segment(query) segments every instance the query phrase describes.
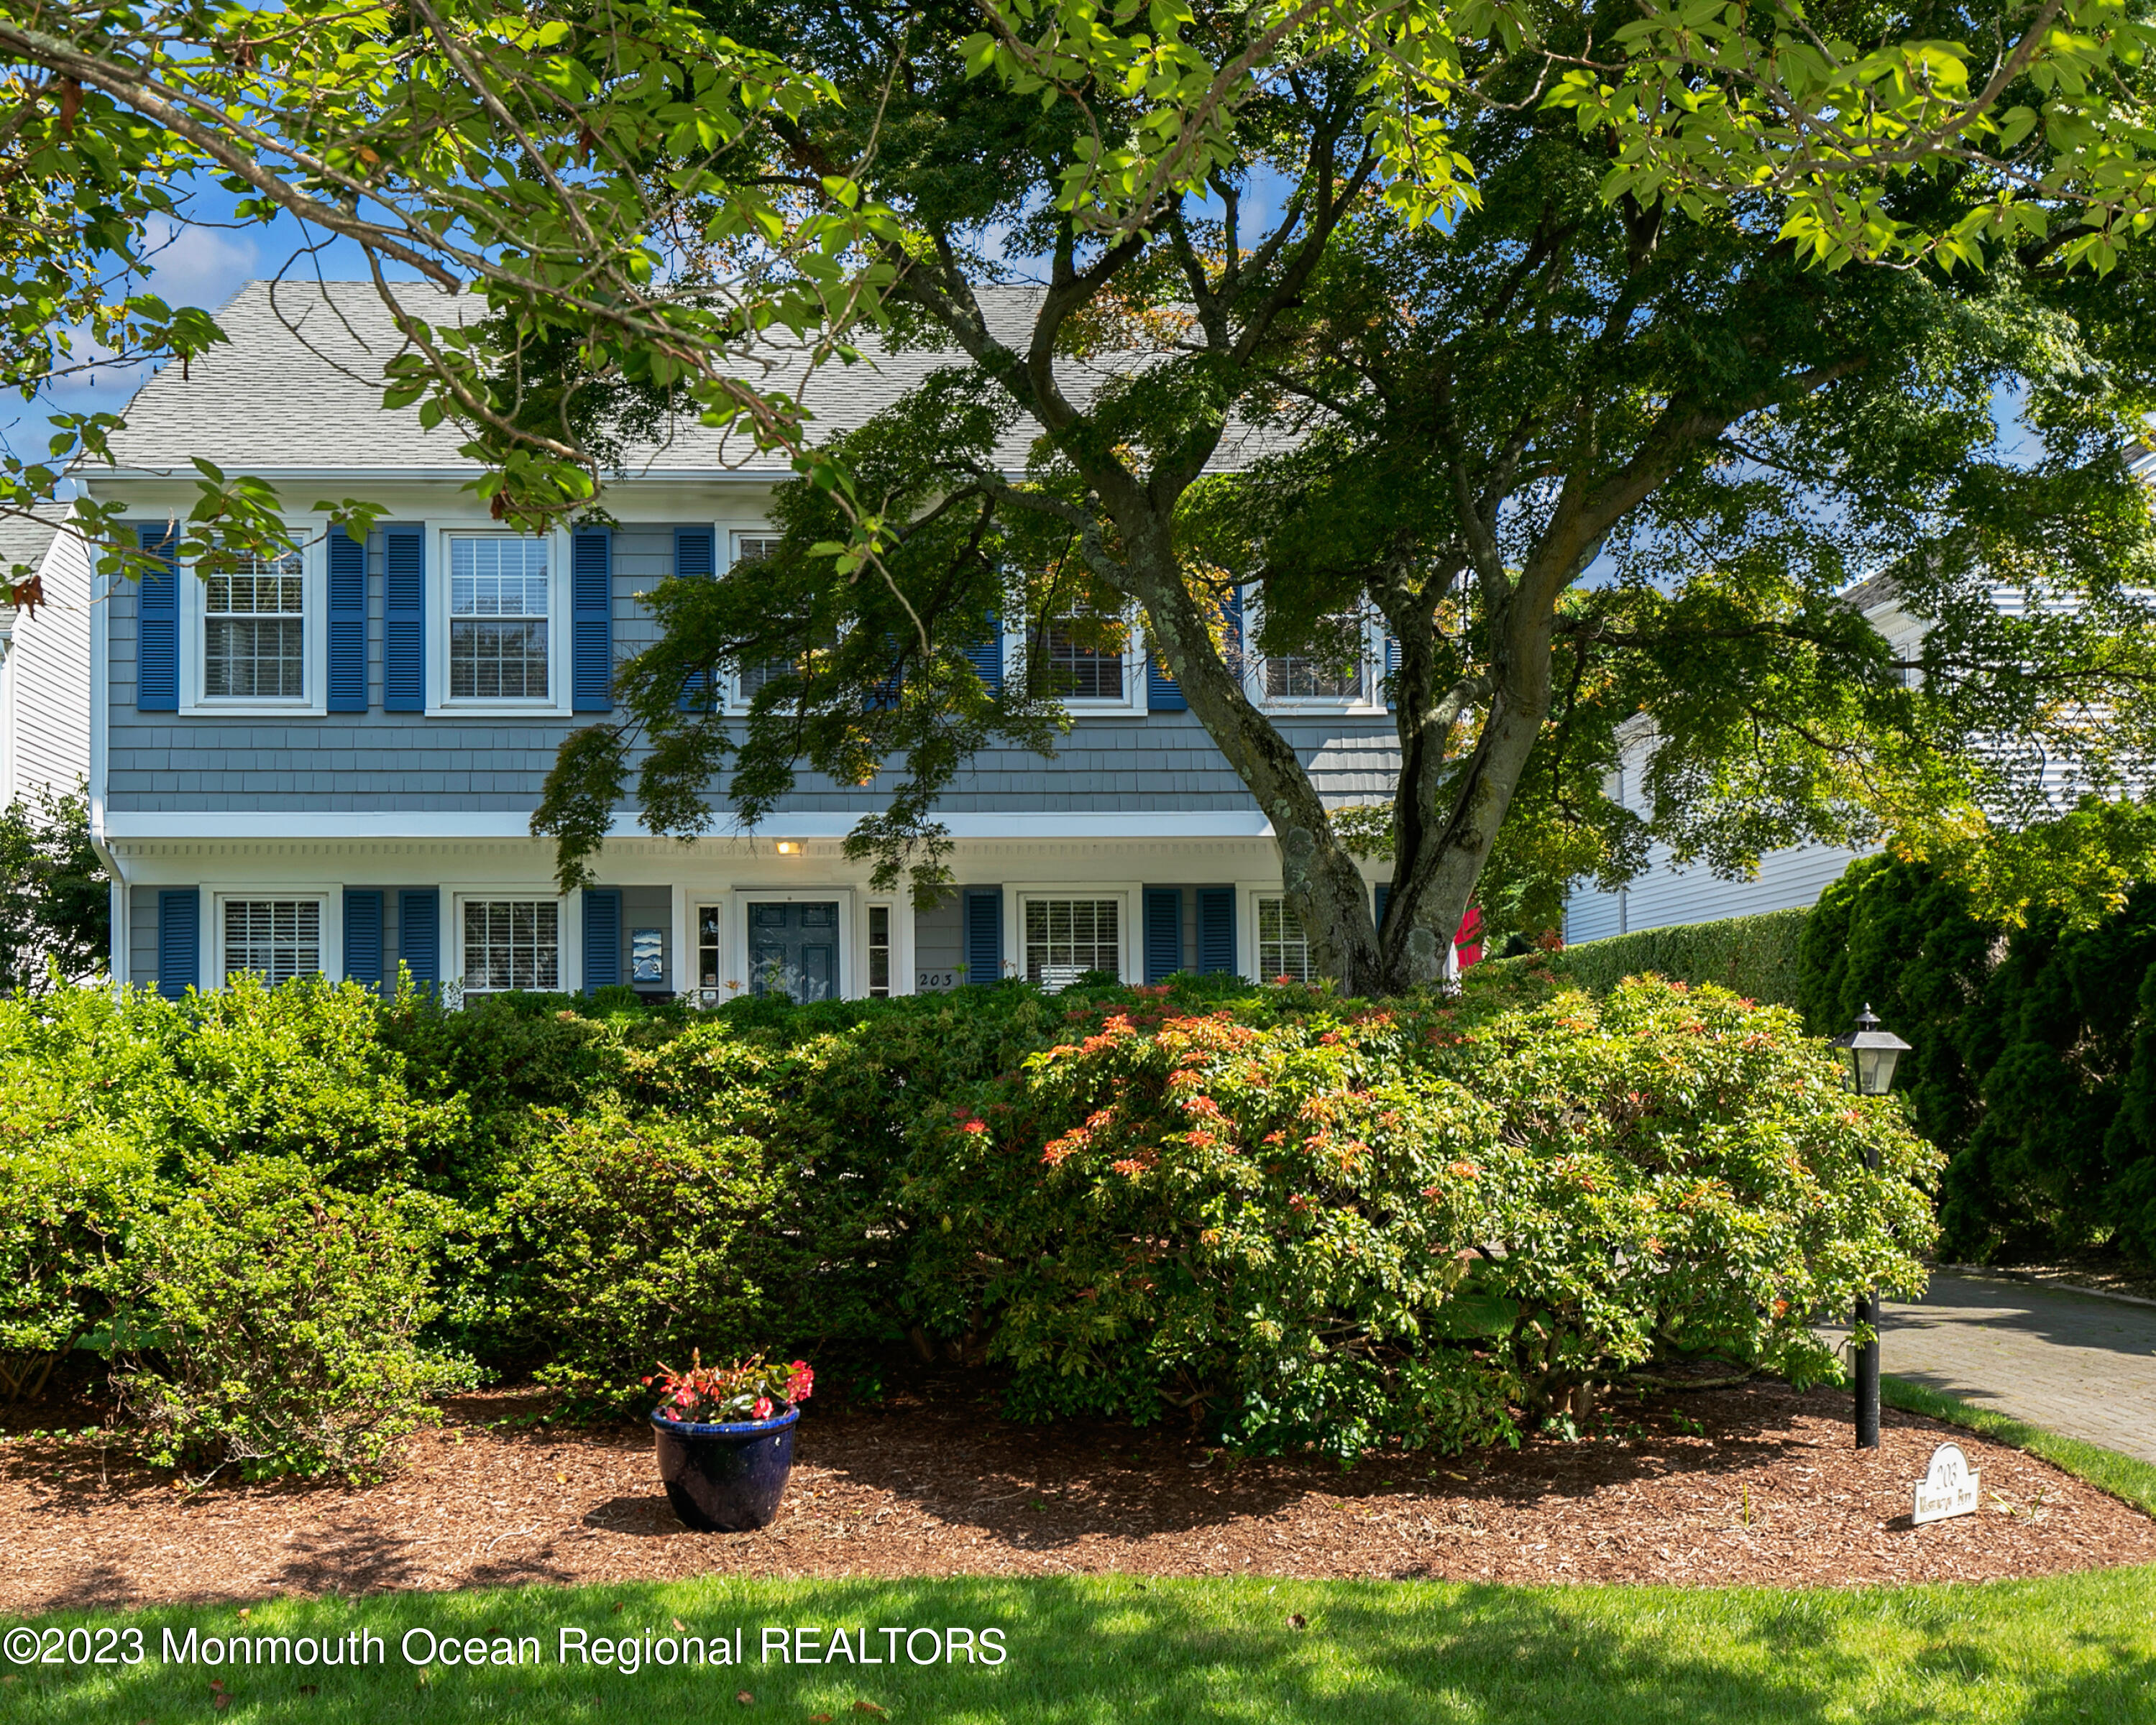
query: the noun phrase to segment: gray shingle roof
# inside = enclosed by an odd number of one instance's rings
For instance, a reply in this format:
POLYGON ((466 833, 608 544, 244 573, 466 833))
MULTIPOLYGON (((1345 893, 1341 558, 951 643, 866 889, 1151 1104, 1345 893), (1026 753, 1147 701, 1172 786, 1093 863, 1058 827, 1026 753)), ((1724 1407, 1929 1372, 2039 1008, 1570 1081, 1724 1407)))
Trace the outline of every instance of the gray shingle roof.
MULTIPOLYGON (((381 367, 402 346, 388 311, 369 282, 278 283, 252 281, 215 314, 229 340, 191 365, 187 376, 169 363, 138 391, 111 445, 121 467, 145 470, 183 470, 198 455, 231 472, 341 469, 418 474, 470 468, 457 453, 465 434, 453 424, 423 430, 415 410, 381 408, 381 367)), ((822 435, 851 429, 920 384, 932 372, 964 362, 957 350, 891 352, 880 345, 860 364, 829 366, 810 378, 802 393, 822 435)), ((783 463, 757 455, 746 437, 688 424, 665 447, 637 454, 631 471, 664 475, 708 475, 723 467, 748 472, 783 471, 783 463)), ((983 290, 983 306, 998 335, 1022 347, 1038 290, 1009 286, 983 290)), ((1255 454, 1269 434, 1234 425, 1217 465, 1235 466, 1255 454)), ((1038 427, 1021 425, 997 454, 1005 471, 1019 470, 1038 427)), ((745 368, 744 375, 785 388, 801 374, 798 357, 778 351, 773 372, 745 368)), ((1093 383, 1142 361, 1104 357, 1092 363, 1093 383)), ((398 294, 424 313, 433 290, 399 285, 398 294)), ((1080 368, 1066 360, 1060 367, 1067 389, 1085 393, 1080 368)))
POLYGON ((57 534, 57 526, 51 521, 33 520, 15 514, 0 514, 0 575, 17 563, 38 567, 57 534))

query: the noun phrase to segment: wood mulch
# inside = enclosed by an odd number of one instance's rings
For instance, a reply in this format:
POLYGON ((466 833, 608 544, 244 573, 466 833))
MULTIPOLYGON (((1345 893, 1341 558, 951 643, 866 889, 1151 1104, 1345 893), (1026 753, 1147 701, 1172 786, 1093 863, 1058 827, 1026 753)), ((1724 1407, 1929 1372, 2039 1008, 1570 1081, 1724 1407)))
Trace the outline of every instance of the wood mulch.
POLYGON ((443 1430, 413 1440, 406 1471, 368 1490, 273 1485, 185 1493, 95 1443, 18 1436, 0 1445, 0 1611, 545 1583, 599 1583, 721 1574, 808 1577, 1119 1573, 1793 1586, 1989 1579, 2156 1561, 2156 1522, 2031 1457, 1892 1409, 1876 1455, 1851 1449, 1847 1396, 1767 1383, 1619 1401, 1587 1441, 1543 1440, 1456 1459, 1392 1453, 1344 1472, 1324 1461, 1229 1461, 1183 1433, 1099 1423, 1025 1428, 995 1418, 975 1379, 920 1382, 872 1411, 812 1404, 800 1429, 794 1479, 776 1522, 754 1535, 693 1535, 680 1527, 659 1487, 648 1428, 567 1429, 506 1424, 545 1405, 527 1392, 495 1391, 455 1399, 443 1430), (1953 1440, 1982 1474, 1980 1513, 1916 1530, 1909 1522, 1912 1490, 1937 1443, 1953 1440))

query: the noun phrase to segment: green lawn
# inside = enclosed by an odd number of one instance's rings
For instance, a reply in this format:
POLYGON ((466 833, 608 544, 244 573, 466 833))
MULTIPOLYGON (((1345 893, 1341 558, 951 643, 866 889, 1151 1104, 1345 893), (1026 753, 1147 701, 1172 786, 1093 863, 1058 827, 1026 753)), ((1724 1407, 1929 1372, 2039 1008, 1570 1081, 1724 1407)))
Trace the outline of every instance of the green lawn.
MULTIPOLYGON (((254 1607, 55 1614, 33 1620, 40 1653, 56 1642, 63 1663, 0 1663, 0 1720, 9 1725, 170 1725, 177 1721, 403 1722, 495 1720, 515 1725, 612 1717, 680 1725, 718 1717, 836 1718, 949 1722, 1402 1722, 1402 1725, 1743 1725, 1743 1722, 1922 1721, 1924 1725, 2156 1725, 2156 1569, 2138 1568, 2020 1583, 1836 1592, 1094 1578, 778 1583, 733 1580, 280 1602, 254 1607), (744 1663, 691 1667, 563 1661, 563 1629, 593 1643, 694 1635, 742 1647, 744 1663), (206 1638, 342 1640, 374 1636, 373 1662, 333 1666, 203 1660, 206 1638), (892 1629, 973 1631, 1000 1631, 1002 1661, 911 1663, 892 1629), (799 1664, 762 1656, 765 1630, 808 1630, 820 1651, 837 1627, 884 1663, 799 1664), (425 1663, 428 1640, 533 1644, 520 1665, 425 1663), (71 1651, 125 1659, 134 1630, 148 1657, 140 1663, 64 1663, 71 1651), (193 1632, 195 1659, 164 1661, 167 1637, 183 1651, 193 1632)), ((2156 1468, 1890 1378, 1887 1399, 2029 1449, 2144 1509, 2156 1510, 2156 1468)), ((0 1655, 19 1660, 26 1626, 0 1620, 0 1655)))
POLYGON ((385 1662, 340 1670, 272 1666, 9 1666, 0 1717, 13 1722, 172 1721, 216 1718, 213 1679, 227 1686, 228 1721, 565 1720, 853 1717, 855 1702, 874 1702, 896 1721, 1485 1721, 1520 1725, 1619 1725, 1743 1721, 2156 1722, 2156 1571, 2133 1569, 2020 1584, 1851 1593, 1614 1589, 1532 1589, 1444 1584, 1133 1579, 778 1583, 728 1581, 280 1603, 256 1607, 244 1623, 233 1607, 52 1615, 41 1625, 139 1627, 154 1655, 167 1629, 208 1635, 381 1637, 385 1662), (1009 1651, 1001 1666, 801 1666, 755 1662, 762 1626, 866 1625, 872 1652, 892 1651, 882 1626, 1000 1628, 1009 1651), (742 1627, 747 1666, 619 1671, 556 1661, 561 1627, 581 1627, 593 1637, 669 1634, 675 1619, 706 1637, 742 1627), (419 1671, 399 1656, 398 1638, 416 1627, 439 1635, 537 1638, 544 1663, 419 1671))

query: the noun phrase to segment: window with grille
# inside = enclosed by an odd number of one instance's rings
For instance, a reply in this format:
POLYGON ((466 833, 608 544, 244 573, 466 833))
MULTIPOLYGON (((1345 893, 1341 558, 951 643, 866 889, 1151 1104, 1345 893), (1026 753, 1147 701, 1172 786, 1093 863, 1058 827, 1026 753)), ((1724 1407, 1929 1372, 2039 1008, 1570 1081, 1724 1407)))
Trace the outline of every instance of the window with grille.
POLYGON ((208 575, 204 581, 203 698, 298 700, 304 697, 304 582, 300 557, 294 552, 275 560, 226 553, 234 567, 208 575))
POLYGON ((1325 655, 1269 655, 1265 661, 1265 691, 1269 699, 1332 699, 1359 701, 1365 696, 1366 668, 1358 660, 1346 662, 1325 655))
POLYGON ((1263 897, 1257 901, 1258 978, 1262 981, 1309 981, 1312 975, 1306 935, 1291 902, 1283 897, 1263 897))
POLYGON ((559 905, 554 901, 469 900, 463 902, 464 986, 466 993, 515 989, 550 991, 559 988, 559 905))
POLYGON ((544 699, 549 695, 549 616, 551 583, 547 542, 506 536, 453 536, 449 547, 449 691, 451 699, 544 699))
POLYGON ((224 973, 228 978, 251 971, 275 984, 320 973, 321 969, 321 906, 320 900, 234 900, 223 902, 224 973))
MULTIPOLYGON (((788 658, 778 657, 742 665, 737 673, 738 701, 746 706, 757 692, 775 679, 793 673, 795 663, 788 658)), ((773 555, 781 542, 777 536, 742 536, 736 537, 735 566, 753 562, 773 555)))
POLYGON ((703 1004, 716 1004, 720 986, 719 965, 721 942, 721 911, 717 906, 705 906, 698 910, 698 984, 703 1004))
POLYGON ((1303 653, 1268 655, 1264 661, 1265 694, 1270 700, 1333 700, 1360 701, 1367 698, 1369 685, 1362 618, 1353 614, 1338 614, 1326 619, 1327 632, 1338 639, 1338 646, 1327 642, 1303 653))
POLYGON ((1086 898, 1024 900, 1025 975, 1029 980, 1053 989, 1065 987, 1090 970, 1121 975, 1120 900, 1086 898))
POLYGON ((878 905, 869 907, 867 952, 868 993, 871 998, 883 998, 891 995, 891 911, 889 906, 878 905))
POLYGON ((1102 644, 1103 631, 1095 627, 1081 634, 1066 623, 1050 623, 1037 634, 1031 652, 1042 688, 1066 700, 1122 700, 1125 694, 1125 655, 1123 646, 1102 644))

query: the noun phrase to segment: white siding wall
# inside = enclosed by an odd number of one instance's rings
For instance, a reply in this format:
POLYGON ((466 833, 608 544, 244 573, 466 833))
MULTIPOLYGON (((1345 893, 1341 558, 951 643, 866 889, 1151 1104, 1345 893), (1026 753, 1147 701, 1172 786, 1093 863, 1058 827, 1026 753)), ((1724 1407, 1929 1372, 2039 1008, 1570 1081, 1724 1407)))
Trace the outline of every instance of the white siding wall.
POLYGON ((81 542, 64 531, 54 536, 40 564, 44 602, 34 613, 14 611, 0 686, 0 725, 6 732, 4 799, 10 801, 48 788, 63 793, 74 792, 87 775, 89 757, 90 578, 89 560, 81 542))

